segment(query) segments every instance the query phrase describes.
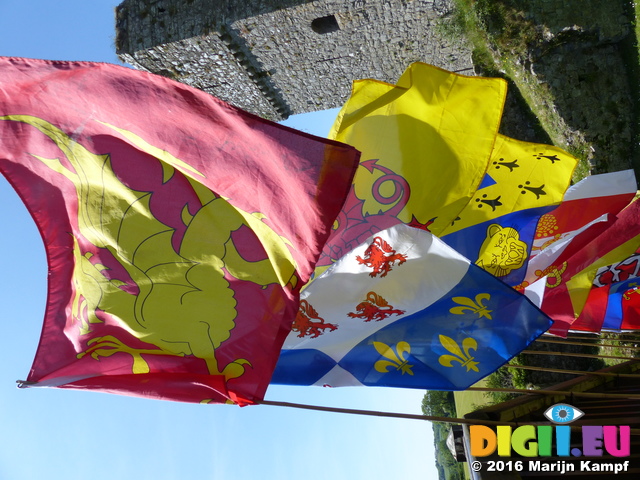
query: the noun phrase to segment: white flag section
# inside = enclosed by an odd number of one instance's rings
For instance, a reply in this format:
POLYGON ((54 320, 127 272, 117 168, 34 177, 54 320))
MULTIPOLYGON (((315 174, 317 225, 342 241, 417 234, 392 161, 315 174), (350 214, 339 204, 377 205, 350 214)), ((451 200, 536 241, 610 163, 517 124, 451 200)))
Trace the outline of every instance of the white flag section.
POLYGON ((475 265, 426 231, 401 224, 372 236, 363 244, 343 257, 321 276, 310 283, 301 296, 301 306, 291 332, 285 343, 271 383, 302 385, 349 386, 363 385, 439 389, 464 389, 489 374, 522 350, 549 327, 551 320, 525 297, 475 265))
MULTIPOLYGON (((551 275, 547 280, 548 286, 552 288, 560 284, 559 275, 563 270, 562 262, 556 264, 558 259, 572 242, 578 241, 584 244, 594 237, 604 228, 615 219, 615 215, 630 203, 636 193, 637 185, 634 170, 626 170, 617 172, 589 176, 569 188, 565 194, 563 202, 556 210, 549 213, 541 219, 535 239, 534 239, 525 277, 525 284, 530 285, 544 276, 551 275)), ((574 250, 577 246, 571 245, 574 250)))

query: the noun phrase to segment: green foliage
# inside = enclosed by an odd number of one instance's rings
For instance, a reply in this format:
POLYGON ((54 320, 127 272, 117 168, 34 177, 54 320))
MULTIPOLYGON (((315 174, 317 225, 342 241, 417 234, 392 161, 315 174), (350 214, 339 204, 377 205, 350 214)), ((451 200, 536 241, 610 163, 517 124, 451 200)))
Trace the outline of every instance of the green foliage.
POLYGON ((455 10, 443 23, 443 31, 454 36, 466 38, 472 44, 472 59, 475 67, 486 76, 502 76, 510 80, 518 89, 524 100, 554 144, 562 147, 581 161, 574 174, 574 181, 578 181, 590 173, 590 165, 591 145, 573 134, 556 110, 553 96, 547 85, 540 83, 526 66, 530 63, 529 52, 544 44, 543 31, 525 16, 523 8, 527 8, 529 1, 521 0, 453 0, 455 10))
MULTIPOLYGON (((464 469, 461 463, 457 462, 449 450, 446 444, 446 440, 450 430, 450 424, 441 422, 432 422, 434 437, 434 443, 436 456, 435 460, 439 475, 440 480, 464 480, 464 469)), ((457 416, 454 396, 452 391, 427 391, 422 402, 422 410, 424 414, 428 416, 447 417, 455 418, 457 416)))
POLYGON ((439 468, 438 469, 441 479, 448 480, 464 480, 464 470, 462 465, 453 458, 446 444, 446 436, 444 441, 442 440, 436 444, 436 461, 439 468))
POLYGON ((474 65, 486 72, 494 73, 500 70, 498 58, 502 53, 506 52, 523 59, 527 56, 528 49, 534 45, 541 43, 543 39, 540 29, 527 17, 516 1, 510 0, 454 0, 455 9, 450 16, 440 23, 441 32, 449 37, 458 38, 467 38, 473 46, 473 54, 474 65))
MULTIPOLYGON (((513 378, 510 371, 504 368, 502 368, 489 375, 486 380, 486 385, 488 388, 501 389, 505 388, 510 389, 515 388, 513 382, 513 378)), ((516 397, 517 394, 502 392, 486 392, 486 396, 491 399, 490 403, 495 404, 510 400, 516 397)))
MULTIPOLYGON (((512 383, 515 388, 521 389, 525 389, 531 386, 532 379, 529 376, 530 371, 522 369, 510 369, 508 371, 512 379, 512 383)), ((522 355, 518 355, 512 359, 509 363, 513 365, 526 365, 526 364, 522 355)))
POLYGON ((472 57, 474 66, 487 74, 490 74, 499 70, 496 64, 492 53, 490 49, 486 33, 482 27, 481 21, 471 1, 469 0, 453 0, 454 6, 453 12, 438 23, 438 28, 441 34, 448 38, 455 39, 467 38, 472 46, 472 57))
MULTIPOLYGON (((637 349, 640 343, 633 335, 627 335, 623 333, 605 333, 601 335, 602 342, 614 346, 610 347, 604 347, 601 349, 603 354, 607 355, 620 357, 639 358, 640 356, 640 350, 637 349)), ((621 363, 625 360, 608 359, 604 360, 607 365, 612 365, 621 363)))
POLYGON ((542 42, 541 33, 532 21, 526 18, 524 11, 519 7, 518 2, 511 0, 475 0, 474 7, 477 17, 489 38, 500 51, 508 51, 523 58, 527 56, 528 49, 533 45, 542 42))
POLYGON ((449 417, 456 417, 456 413, 455 402, 453 392, 449 391, 427 391, 422 402, 422 410, 424 414, 428 416, 449 417))
POLYGON ((438 470, 440 480, 464 480, 464 468, 462 464, 456 461, 446 445, 446 440, 450 430, 450 425, 442 423, 433 423, 434 436, 435 456, 436 466, 438 470))

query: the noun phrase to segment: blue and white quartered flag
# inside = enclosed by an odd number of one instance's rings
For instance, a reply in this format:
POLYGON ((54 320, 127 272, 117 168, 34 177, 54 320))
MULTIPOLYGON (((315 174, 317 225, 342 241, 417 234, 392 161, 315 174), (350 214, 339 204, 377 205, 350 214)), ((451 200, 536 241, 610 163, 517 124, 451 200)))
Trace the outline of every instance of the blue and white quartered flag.
POLYGON ((283 348, 271 384, 338 386, 378 386, 454 390, 463 390, 494 371, 525 348, 551 325, 551 320, 528 299, 468 260, 428 232, 403 225, 399 225, 378 233, 341 259, 322 275, 310 283, 301 295, 301 307, 283 348))

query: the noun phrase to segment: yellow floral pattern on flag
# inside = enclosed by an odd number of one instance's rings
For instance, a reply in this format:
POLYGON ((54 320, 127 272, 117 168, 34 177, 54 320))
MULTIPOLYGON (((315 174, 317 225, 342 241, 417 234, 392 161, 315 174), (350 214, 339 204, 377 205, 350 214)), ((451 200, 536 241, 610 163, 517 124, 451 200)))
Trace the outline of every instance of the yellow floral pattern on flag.
POLYGON ((411 347, 409 343, 405 341, 401 341, 396 344, 395 349, 381 342, 373 342, 373 346, 379 354, 388 360, 379 360, 375 362, 374 367, 376 371, 383 373, 388 372, 390 368, 400 371, 402 375, 406 374, 413 375, 412 369, 413 365, 409 364, 407 358, 411 351, 411 347))
POLYGON ((446 354, 439 356, 439 363, 446 367, 453 367, 452 361, 458 362, 462 367, 466 367, 466 372, 472 371, 479 372, 478 366, 479 364, 471 354, 471 351, 476 351, 478 348, 478 343, 474 338, 470 337, 464 338, 462 342, 462 349, 454 339, 444 335, 439 335, 439 340, 442 346, 453 355, 446 354))

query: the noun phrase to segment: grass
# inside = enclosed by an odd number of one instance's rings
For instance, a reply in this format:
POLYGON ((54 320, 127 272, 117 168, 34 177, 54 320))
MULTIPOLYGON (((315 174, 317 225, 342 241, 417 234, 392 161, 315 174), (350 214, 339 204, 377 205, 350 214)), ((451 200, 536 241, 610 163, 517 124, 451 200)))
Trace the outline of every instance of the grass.
MULTIPOLYGON (((454 394, 457 417, 461 418, 466 414, 484 406, 492 404, 493 402, 484 392, 470 391, 456 391, 454 394)), ((470 480, 470 475, 467 463, 463 463, 464 473, 465 480, 470 480)), ((473 387, 484 387, 488 384, 486 378, 473 385, 473 387)))
POLYGON ((635 137, 634 141, 635 149, 633 156, 633 166, 637 176, 640 172, 640 83, 640 1, 629 2, 632 10, 634 33, 630 56, 635 57, 629 59, 629 64, 634 66, 631 71, 631 77, 635 80, 631 86, 636 99, 635 118, 636 118, 635 133, 635 137))
MULTIPOLYGON (((457 417, 461 418, 466 414, 484 406, 494 403, 485 394, 485 392, 469 391, 456 391, 454 394, 457 417)), ((486 378, 473 385, 473 387, 485 387, 487 383, 487 379, 486 378)))
MULTIPOLYGON (((607 345, 615 345, 613 346, 600 346, 600 354, 611 356, 633 358, 640 358, 640 350, 636 349, 636 347, 640 346, 640 336, 612 333, 600 333, 600 342, 607 345)), ((605 364, 610 366, 622 363, 628 360, 623 359, 604 359, 605 364)))
MULTIPOLYGON (((451 36, 464 37, 472 44, 474 65, 486 76, 501 76, 510 80, 518 89, 524 101, 552 142, 580 160, 574 175, 574 182, 590 174, 593 145, 579 133, 570 128, 556 110, 553 93, 547 84, 540 82, 531 70, 530 51, 547 49, 545 27, 534 24, 521 9, 522 1, 508 0, 453 0, 455 6, 453 14, 441 23, 442 34, 451 36)), ((640 25, 634 21, 635 37, 640 39, 640 25)), ((633 4, 635 19, 640 15, 640 6, 633 4)), ((636 55, 632 63, 638 64, 637 40, 634 44, 636 55)), ((595 4, 590 8, 604 8, 595 4)), ((640 120, 635 129, 640 131, 640 120)))

